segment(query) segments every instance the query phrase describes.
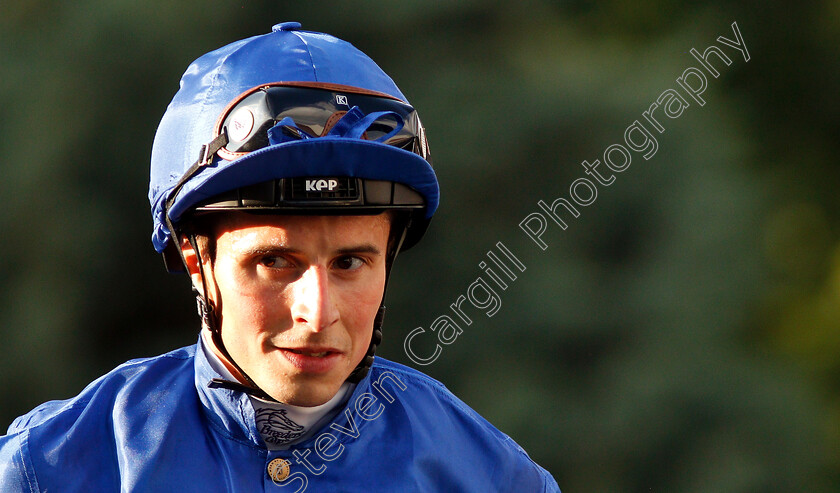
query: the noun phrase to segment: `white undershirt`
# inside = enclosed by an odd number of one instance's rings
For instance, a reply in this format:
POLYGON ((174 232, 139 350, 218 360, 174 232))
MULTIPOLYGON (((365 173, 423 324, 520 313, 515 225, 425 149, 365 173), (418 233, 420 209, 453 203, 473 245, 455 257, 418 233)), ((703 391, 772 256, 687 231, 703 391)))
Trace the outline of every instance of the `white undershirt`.
MULTIPOLYGON (((248 395, 255 411, 256 426, 266 445, 269 450, 281 450, 311 437, 327 422, 331 420, 343 407, 356 385, 346 381, 331 399, 322 405, 311 407, 304 407, 281 403, 267 401, 248 395)), ((224 378, 233 382, 238 381, 225 366, 208 344, 212 344, 208 330, 202 330, 201 348, 212 368, 224 378)))

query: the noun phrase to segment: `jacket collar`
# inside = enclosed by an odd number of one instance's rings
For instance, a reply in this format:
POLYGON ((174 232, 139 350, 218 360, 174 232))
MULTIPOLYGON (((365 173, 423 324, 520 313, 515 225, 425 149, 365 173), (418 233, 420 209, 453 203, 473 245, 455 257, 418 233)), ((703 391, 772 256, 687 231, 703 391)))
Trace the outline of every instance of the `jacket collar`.
POLYGON ((213 379, 227 379, 214 369, 207 358, 200 335, 196 346, 195 357, 195 386, 205 414, 212 426, 224 435, 235 440, 248 443, 252 445, 262 447, 263 443, 256 427, 254 410, 246 393, 224 388, 211 388, 209 385, 213 379))

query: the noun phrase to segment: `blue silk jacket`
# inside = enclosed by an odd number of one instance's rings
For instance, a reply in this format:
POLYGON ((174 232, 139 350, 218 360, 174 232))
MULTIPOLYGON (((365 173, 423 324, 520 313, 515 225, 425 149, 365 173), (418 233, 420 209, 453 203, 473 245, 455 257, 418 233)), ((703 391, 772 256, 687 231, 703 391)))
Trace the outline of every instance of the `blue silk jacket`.
POLYGON ((207 387, 210 380, 219 377, 196 345, 153 358, 130 361, 93 382, 74 399, 47 402, 15 421, 0 441, 0 492, 26 492, 248 492, 433 492, 560 492, 551 474, 533 462, 522 448, 450 393, 442 384, 413 369, 377 357, 369 375, 359 383, 342 411, 317 434, 285 451, 268 451, 259 433, 249 396, 233 390, 207 387))

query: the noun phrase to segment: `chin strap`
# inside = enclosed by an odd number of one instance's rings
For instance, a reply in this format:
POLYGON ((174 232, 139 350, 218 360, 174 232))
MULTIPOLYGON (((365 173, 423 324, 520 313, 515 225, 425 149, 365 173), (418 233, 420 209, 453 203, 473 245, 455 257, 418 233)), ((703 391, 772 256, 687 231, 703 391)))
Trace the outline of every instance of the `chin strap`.
POLYGON ((188 238, 197 258, 201 281, 201 291, 195 289, 198 313, 204 325, 210 330, 212 340, 216 347, 245 380, 248 385, 219 378, 212 379, 208 386, 212 388, 225 388, 230 390, 239 391, 270 402, 278 402, 255 383, 230 355, 224 344, 221 334, 221 323, 218 310, 207 295, 207 280, 204 273, 204 269, 195 235, 191 233, 188 238))
MULTIPOLYGON (((370 345, 368 351, 359 364, 348 377, 347 381, 351 383, 357 383, 365 377, 369 371, 374 361, 374 355, 376 350, 382 339, 382 327, 384 318, 385 308, 384 304, 379 306, 373 325, 373 331, 370 345)), ((387 276, 386 283, 387 285, 387 276)))
POLYGON ((408 229, 408 220, 396 216, 391 220, 397 224, 392 224, 392 227, 397 226, 401 232, 398 238, 395 236, 396 241, 390 242, 386 258, 386 268, 385 281, 383 291, 383 298, 374 320, 373 329, 370 345, 368 351, 359 364, 348 377, 347 381, 351 383, 357 383, 363 379, 369 371, 374 361, 376 348, 381 344, 382 338, 382 328, 384 320, 385 310, 384 300, 390 276, 391 269, 398 253, 406 237, 408 229))

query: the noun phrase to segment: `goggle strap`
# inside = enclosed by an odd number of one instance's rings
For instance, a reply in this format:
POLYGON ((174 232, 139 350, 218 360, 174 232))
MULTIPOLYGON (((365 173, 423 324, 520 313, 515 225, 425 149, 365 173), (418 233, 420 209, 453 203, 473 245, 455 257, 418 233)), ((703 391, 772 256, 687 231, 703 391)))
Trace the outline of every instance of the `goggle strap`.
POLYGON ((229 142, 226 129, 224 129, 221 133, 207 144, 202 146, 200 157, 198 163, 203 166, 211 163, 214 155, 229 142))
POLYGON ((229 142, 226 130, 224 128, 221 133, 207 144, 202 145, 199 158, 196 162, 192 164, 172 189, 165 203, 163 211, 164 221, 169 230, 170 238, 174 248, 178 251, 182 262, 186 269, 186 264, 177 233, 169 215, 169 211, 182 187, 204 167, 212 161, 212 157, 223 147, 229 142))
POLYGON ((214 155, 229 142, 226 130, 225 128, 221 133, 207 144, 201 146, 198 160, 189 167, 173 188, 165 204, 165 210, 168 217, 168 211, 183 186, 203 167, 211 163, 214 155))
POLYGON ((396 128, 386 135, 375 140, 378 142, 384 142, 398 133, 404 127, 404 119, 394 111, 383 111, 375 112, 365 115, 358 106, 354 106, 339 120, 327 134, 327 136, 343 137, 348 138, 360 139, 373 123, 382 118, 387 117, 393 118, 397 123, 396 128))
POLYGON ((267 131, 270 145, 275 145, 294 140, 302 140, 312 138, 309 134, 297 127, 297 126, 293 119, 289 117, 285 117, 267 131))

